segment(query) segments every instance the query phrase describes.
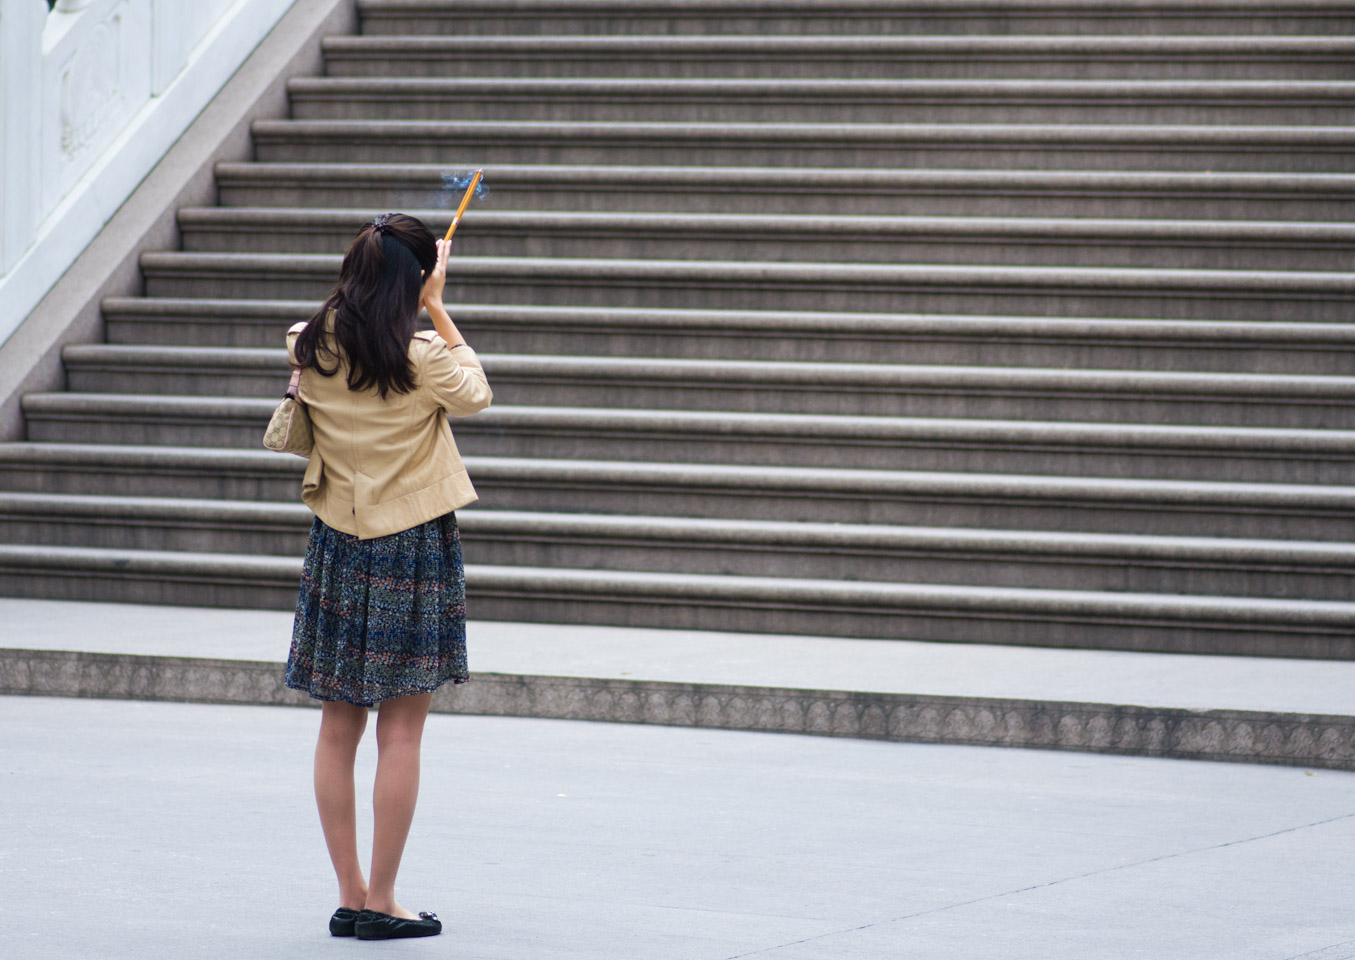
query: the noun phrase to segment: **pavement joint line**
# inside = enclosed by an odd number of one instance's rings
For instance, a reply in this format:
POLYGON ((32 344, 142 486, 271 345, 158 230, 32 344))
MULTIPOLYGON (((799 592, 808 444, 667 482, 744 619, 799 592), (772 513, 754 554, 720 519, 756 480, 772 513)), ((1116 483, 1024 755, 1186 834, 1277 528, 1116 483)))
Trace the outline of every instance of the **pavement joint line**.
MULTIPOLYGON (((1075 881, 1122 871, 1161 862, 1254 842, 1355 818, 1355 811, 1258 835, 1176 852, 1069 876, 927 909, 904 915, 819 934, 728 957, 724 960, 741 960, 791 947, 901 922, 916 918, 1051 887, 1075 881)), ((1301 960, 1305 957, 1318 957, 1323 951, 1299 955, 1288 960, 1301 960)))
MULTIPOLYGON (((439 713, 524 717, 735 730, 917 743, 1008 747, 1355 770, 1355 716, 1150 706, 1034 699, 843 690, 671 680, 487 672, 471 674, 477 683, 444 686, 435 691, 432 710, 439 713)), ((281 661, 11 648, 0 648, 0 694, 265 705, 314 706, 316 702, 284 685, 281 661)))
POLYGON ((1355 940, 1347 940, 1326 947, 1285 958, 1282 960, 1352 960, 1355 956, 1355 940), (1340 948, 1352 948, 1347 951, 1336 955, 1329 952, 1340 948))

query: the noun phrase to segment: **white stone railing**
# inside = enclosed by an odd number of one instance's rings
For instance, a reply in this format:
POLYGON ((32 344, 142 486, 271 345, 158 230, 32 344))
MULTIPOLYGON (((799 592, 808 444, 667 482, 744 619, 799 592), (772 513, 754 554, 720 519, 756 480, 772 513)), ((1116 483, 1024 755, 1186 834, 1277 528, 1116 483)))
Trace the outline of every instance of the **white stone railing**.
POLYGON ((7 338, 284 13, 294 0, 58 0, 50 13, 46 0, 0 0, 0 343, 7 338))

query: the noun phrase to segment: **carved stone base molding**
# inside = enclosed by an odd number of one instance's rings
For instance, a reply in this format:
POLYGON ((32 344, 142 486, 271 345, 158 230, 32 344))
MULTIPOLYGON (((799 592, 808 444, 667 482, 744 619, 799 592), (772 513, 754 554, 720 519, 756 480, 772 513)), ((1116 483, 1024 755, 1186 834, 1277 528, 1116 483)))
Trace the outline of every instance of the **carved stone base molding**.
MULTIPOLYGON (((959 697, 532 675, 475 674, 472 683, 439 688, 432 705, 437 712, 669 725, 943 744, 1020 747, 1188 759, 1264 763, 1355 770, 1355 716, 1188 709, 1051 701, 959 697)), ((283 686, 281 663, 198 658, 0 649, 0 694, 272 705, 315 705, 315 701, 283 686)))

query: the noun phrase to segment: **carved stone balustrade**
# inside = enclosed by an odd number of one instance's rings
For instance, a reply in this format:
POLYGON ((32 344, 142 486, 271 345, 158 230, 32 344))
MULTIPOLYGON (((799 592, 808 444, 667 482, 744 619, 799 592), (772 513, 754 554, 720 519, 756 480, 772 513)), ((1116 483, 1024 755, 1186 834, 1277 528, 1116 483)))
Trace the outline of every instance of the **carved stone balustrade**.
POLYGON ((44 0, 0 0, 0 342, 4 341, 140 181, 291 4, 294 0, 239 0, 233 3, 204 3, 191 0, 60 0, 49 10, 44 0))

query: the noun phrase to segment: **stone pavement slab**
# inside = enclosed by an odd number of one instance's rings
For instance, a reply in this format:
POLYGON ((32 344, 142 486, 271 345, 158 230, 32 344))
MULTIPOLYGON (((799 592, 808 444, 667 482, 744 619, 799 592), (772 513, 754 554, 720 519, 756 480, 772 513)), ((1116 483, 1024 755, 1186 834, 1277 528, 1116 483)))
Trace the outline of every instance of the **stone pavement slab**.
MULTIPOLYGON (((1355 715, 1355 662, 1152 653, 725 633, 718 632, 473 621, 467 626, 471 667, 477 672, 604 678, 952 696, 1340 715, 1355 715)), ((291 628, 290 612, 33 600, 0 598, 0 647, 273 661, 285 661, 291 628)))
MULTIPOLYGON (((421 804, 400 878, 406 905, 438 911, 448 925, 441 938, 385 944, 333 940, 324 928, 335 897, 311 796, 310 760, 318 713, 290 708, 0 696, 0 885, 0 952, 10 960, 394 957, 455 957, 470 960, 871 960, 900 957, 1026 960, 1349 960, 1355 953, 1349 865, 1355 855, 1355 774, 1335 771, 550 720, 433 715, 427 724, 421 804)), ((359 754, 359 797, 365 797, 375 756, 370 731, 359 754)))

